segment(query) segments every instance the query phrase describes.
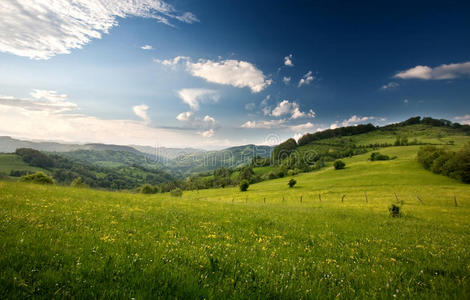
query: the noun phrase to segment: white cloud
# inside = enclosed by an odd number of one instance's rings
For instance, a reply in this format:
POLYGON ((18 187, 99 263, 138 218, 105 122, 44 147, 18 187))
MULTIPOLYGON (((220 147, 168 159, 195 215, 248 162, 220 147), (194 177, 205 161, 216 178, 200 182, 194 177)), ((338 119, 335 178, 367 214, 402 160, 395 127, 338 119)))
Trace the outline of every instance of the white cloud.
POLYGON ((42 98, 36 99, 32 97, 21 99, 9 96, 0 96, 0 135, 10 136, 18 138, 41 140, 60 140, 65 142, 86 143, 105 143, 126 145, 133 144, 140 145, 176 147, 186 147, 190 145, 194 147, 206 147, 217 148, 230 145, 231 141, 212 139, 208 141, 203 141, 195 130, 187 130, 166 129, 150 127, 147 123, 133 120, 102 119, 88 115, 72 113, 72 109, 79 108, 67 100, 53 101, 42 98))
POLYGON ((467 125, 470 125, 470 116, 468 113, 467 115, 461 116, 456 116, 454 119, 459 121, 459 123, 467 125))
POLYGON ((262 110, 264 115, 266 116, 271 114, 271 107, 267 106, 265 107, 263 107, 262 110))
POLYGON ((286 85, 290 83, 291 79, 291 77, 283 77, 283 81, 285 85, 286 83, 286 85))
POLYGON ((150 120, 149 116, 147 115, 147 111, 149 108, 147 105, 143 104, 141 105, 133 106, 133 111, 135 114, 136 115, 142 119, 146 122, 149 122, 150 120))
POLYGON ((242 128, 261 128, 265 129, 278 128, 283 127, 283 124, 287 121, 283 119, 279 119, 281 120, 260 121, 248 121, 241 125, 242 128))
POLYGON ((178 96, 182 99, 184 103, 188 104, 192 110, 199 110, 200 103, 205 102, 216 102, 219 100, 220 96, 218 92, 214 90, 206 89, 183 89, 178 91, 178 96))
POLYGON ((213 136, 214 136, 215 132, 213 129, 209 129, 209 130, 204 131, 200 133, 202 137, 203 136, 205 138, 209 138, 213 136))
POLYGON ((271 95, 268 95, 261 101, 260 106, 263 107, 267 105, 271 97, 271 95))
POLYGON ((334 129, 339 128, 339 125, 336 123, 334 123, 330 125, 330 129, 334 129))
POLYGON ((308 71, 300 80, 298 84, 298 87, 301 87, 303 85, 307 85, 309 84, 315 79, 313 75, 312 76, 312 71, 308 71))
POLYGON ((367 122, 365 121, 370 121, 375 119, 376 118, 372 116, 366 117, 368 116, 362 117, 358 117, 357 115, 353 115, 348 119, 343 121, 342 124, 343 127, 354 125, 360 123, 367 122))
POLYGON ((143 50, 151 50, 154 48, 150 45, 145 45, 140 48, 143 50))
POLYGON ((404 79, 415 79, 432 80, 436 80, 453 79, 466 76, 470 76, 470 62, 466 62, 464 63, 444 64, 437 67, 433 68, 426 66, 419 65, 413 68, 398 73, 393 77, 404 79))
POLYGON ((204 122, 212 124, 216 123, 216 120, 212 117, 208 115, 206 115, 203 119, 204 122))
POLYGON ((292 59, 293 55, 291 54, 285 57, 284 58, 284 65, 287 66, 292 67, 294 66, 292 62, 292 59))
POLYGON ((107 34, 111 28, 118 25, 117 18, 135 17, 151 18, 171 26, 170 18, 187 23, 192 23, 199 20, 190 12, 180 13, 172 6, 161 0, 122 0, 118 1, 104 0, 76 0, 72 1, 64 0, 49 1, 43 0, 1 0, 0 5, 0 52, 4 52, 33 59, 48 59, 57 54, 68 54, 73 49, 81 48, 93 39, 100 39, 103 34, 107 34))
POLYGON ((390 82, 386 84, 381 87, 381 90, 388 90, 396 88, 400 85, 399 84, 395 82, 390 82))
POLYGON ((63 94, 59 94, 55 91, 46 90, 42 90, 34 89, 30 94, 32 98, 23 98, 21 99, 8 96, 0 96, 0 105, 20 108, 26 112, 35 112, 40 111, 50 113, 60 113, 76 109, 77 105, 71 102, 67 101, 67 95, 63 94))
POLYGON ((288 100, 284 100, 277 105, 273 110, 271 114, 273 116, 278 117, 289 114, 291 119, 295 119, 305 117, 309 117, 314 118, 316 113, 312 110, 311 110, 307 113, 301 111, 298 104, 295 102, 289 102, 288 100))
POLYGON ((408 99, 404 99, 403 101, 406 105, 407 103, 408 105, 409 101, 408 99))
POLYGON ((194 114, 193 112, 183 112, 179 114, 178 114, 176 118, 178 121, 185 122, 193 120, 194 114))
POLYGON ((225 85, 231 85, 235 87, 242 88, 246 87, 250 88, 253 93, 259 93, 272 83, 272 80, 266 78, 263 72, 250 63, 245 61, 231 60, 222 60, 216 61, 205 59, 200 59, 196 62, 192 62, 189 57, 179 56, 172 59, 162 60, 155 60, 155 61, 164 65, 173 67, 184 62, 185 70, 193 76, 202 78, 209 82, 225 85))
POLYGON ((245 109, 249 111, 252 111, 254 108, 255 110, 256 104, 252 102, 250 103, 245 104, 245 109))
POLYGON ((298 142, 298 140, 304 135, 300 133, 295 133, 297 134, 294 134, 293 138, 298 142))
POLYGON ((298 132, 302 132, 310 130, 314 128, 314 124, 313 124, 310 122, 308 122, 308 123, 296 125, 290 126, 290 130, 298 132))

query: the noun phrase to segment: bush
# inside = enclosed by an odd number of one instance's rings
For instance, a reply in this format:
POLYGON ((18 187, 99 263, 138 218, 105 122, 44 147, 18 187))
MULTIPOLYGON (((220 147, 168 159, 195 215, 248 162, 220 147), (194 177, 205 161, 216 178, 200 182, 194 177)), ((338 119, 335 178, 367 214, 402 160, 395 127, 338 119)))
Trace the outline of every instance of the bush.
POLYGON ((382 154, 378 152, 375 152, 371 154, 370 159, 372 161, 379 161, 390 160, 390 157, 386 155, 382 154))
POLYGON ((154 194, 158 192, 158 188, 153 186, 149 184, 145 184, 139 188, 140 192, 140 193, 145 194, 154 194))
POLYGON ((72 181, 70 185, 70 186, 74 187, 83 188, 88 187, 88 186, 83 180, 81 177, 78 177, 72 181))
POLYGON ((338 160, 334 162, 334 166, 335 170, 337 170, 344 169, 346 165, 343 161, 339 160, 338 160))
POLYGON ((389 212, 391 217, 401 217, 402 215, 400 210, 400 206, 393 204, 392 204, 390 208, 389 206, 389 212))
POLYGON ((241 192, 247 191, 247 190, 249 186, 249 182, 246 180, 242 180, 240 183, 239 187, 241 192))
POLYGON ((175 189, 170 192, 171 196, 176 197, 182 197, 183 193, 183 191, 179 188, 177 188, 175 189))
POLYGON ((39 184, 54 184, 54 182, 53 178, 49 176, 42 172, 36 172, 36 173, 23 176, 20 178, 20 182, 27 182, 39 184))
POLYGON ((296 184, 297 183, 295 179, 290 179, 288 183, 288 186, 291 188, 293 188, 296 184))

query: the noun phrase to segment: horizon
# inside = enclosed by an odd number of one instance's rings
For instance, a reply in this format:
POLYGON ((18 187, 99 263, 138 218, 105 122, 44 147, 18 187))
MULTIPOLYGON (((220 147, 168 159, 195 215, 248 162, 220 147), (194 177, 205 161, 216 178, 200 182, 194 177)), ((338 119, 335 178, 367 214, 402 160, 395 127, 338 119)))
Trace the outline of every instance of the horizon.
POLYGON ((0 67, 5 71, 0 74, 0 135, 27 140, 82 144, 93 143, 218 150, 240 145, 264 145, 299 137, 306 133, 345 126, 369 123, 379 126, 399 122, 411 116, 424 115, 470 125, 470 40, 462 37, 470 35, 469 3, 398 2, 385 8, 383 3, 365 2, 355 5, 346 2, 316 3, 275 1, 254 3, 243 1, 218 3, 148 0, 136 3, 129 1, 108 3, 84 0, 78 4, 65 1, 61 4, 8 1, 0 3, 0 67))

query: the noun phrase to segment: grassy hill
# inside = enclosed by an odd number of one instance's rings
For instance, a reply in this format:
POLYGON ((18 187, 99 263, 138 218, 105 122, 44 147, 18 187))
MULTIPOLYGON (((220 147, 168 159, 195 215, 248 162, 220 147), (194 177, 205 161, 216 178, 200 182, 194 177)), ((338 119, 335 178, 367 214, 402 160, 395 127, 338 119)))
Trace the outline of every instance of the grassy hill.
POLYGON ((414 159, 419 146, 386 147, 380 151, 398 159, 371 163, 366 154, 344 159, 347 169, 335 171, 332 167, 295 176, 298 183, 292 190, 287 185, 288 177, 252 185, 243 193, 236 188, 213 189, 185 192, 181 198, 166 194, 146 195, 108 192, 52 186, 48 187, 0 181, 0 269, 0 293, 7 298, 29 297, 124 298, 331 298, 375 298, 466 299, 470 294, 470 217, 470 186, 425 170, 414 159), (402 204, 403 217, 391 218, 388 214, 389 205, 396 202, 395 193, 402 204), (458 207, 453 203, 456 196, 458 207))

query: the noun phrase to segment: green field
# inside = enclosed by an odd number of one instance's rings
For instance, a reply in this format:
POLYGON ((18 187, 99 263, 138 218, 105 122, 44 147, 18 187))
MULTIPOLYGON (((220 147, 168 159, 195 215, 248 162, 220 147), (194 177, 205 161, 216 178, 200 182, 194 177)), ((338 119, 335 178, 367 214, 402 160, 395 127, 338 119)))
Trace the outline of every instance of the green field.
POLYGON ((2 154, 4 153, 0 154, 0 173, 5 173, 3 174, 9 175, 11 170, 24 170, 34 172, 41 171, 47 173, 51 173, 46 170, 37 167, 33 167, 24 162, 18 155, 14 154, 2 154))
POLYGON ((294 176, 298 183, 292 190, 287 187, 288 178, 272 180, 253 185, 244 194, 236 188, 215 189, 186 192, 180 199, 166 194, 146 195, 110 192, 54 186, 50 187, 0 181, 0 293, 6 298, 32 297, 121 298, 315 298, 381 298, 462 299, 470 297, 470 187, 455 180, 426 171, 414 159, 418 146, 385 148, 382 153, 399 156, 394 161, 370 162, 367 154, 345 159, 347 169, 335 171, 330 166, 319 171, 294 176), (403 218, 391 218, 388 213, 389 204, 396 202, 395 193, 402 204, 403 218), (459 205, 454 205, 454 194, 459 205))

